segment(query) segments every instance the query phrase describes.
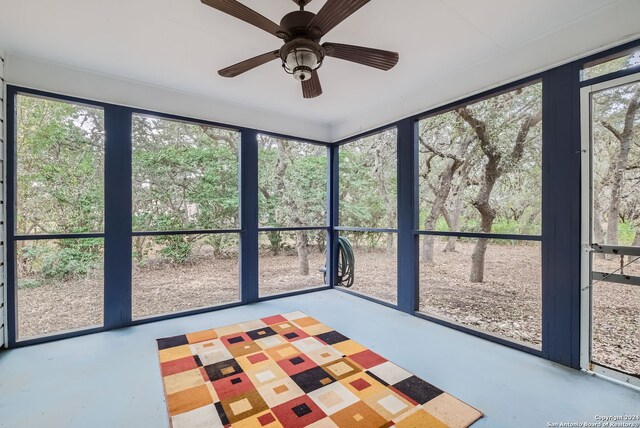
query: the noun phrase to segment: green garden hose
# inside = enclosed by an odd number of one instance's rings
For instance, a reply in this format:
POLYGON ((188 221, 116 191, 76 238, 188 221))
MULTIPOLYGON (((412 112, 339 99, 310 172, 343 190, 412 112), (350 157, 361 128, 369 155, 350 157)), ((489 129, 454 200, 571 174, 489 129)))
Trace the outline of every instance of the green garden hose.
POLYGON ((350 241, 345 237, 339 237, 338 248, 338 285, 343 286, 348 288, 352 286, 354 282, 355 272, 355 256, 350 241))
MULTIPOLYGON (((354 282, 355 272, 355 256, 350 241, 345 237, 339 237, 338 246, 338 272, 337 285, 346 287, 348 288, 352 286, 354 282)), ((326 278, 327 268, 325 266, 319 270, 324 273, 325 281, 326 284, 326 278)))

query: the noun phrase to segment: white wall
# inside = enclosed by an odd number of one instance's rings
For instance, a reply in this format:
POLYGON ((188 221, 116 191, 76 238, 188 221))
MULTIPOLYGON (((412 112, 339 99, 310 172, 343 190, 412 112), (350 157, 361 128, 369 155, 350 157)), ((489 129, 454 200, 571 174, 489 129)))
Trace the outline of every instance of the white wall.
POLYGON ((242 127, 247 127, 304 138, 328 142, 330 138, 330 124, 304 120, 263 110, 250 108, 194 94, 167 89, 136 81, 93 72, 25 56, 8 54, 6 60, 6 83, 14 85, 93 100, 217 122, 242 127))
MULTIPOLYGON (((6 254, 5 250, 6 246, 5 242, 6 230, 5 211, 6 205, 4 202, 5 188, 4 183, 0 188, 0 201, 2 201, 0 208, 0 222, 2 223, 0 227, 0 263, 3 263, 0 267, 0 348, 4 346, 5 342, 6 318, 6 288, 5 284, 6 272, 6 254)), ((2 53, 0 51, 0 179, 6 184, 4 160, 5 156, 5 95, 4 72, 4 61, 2 53)))

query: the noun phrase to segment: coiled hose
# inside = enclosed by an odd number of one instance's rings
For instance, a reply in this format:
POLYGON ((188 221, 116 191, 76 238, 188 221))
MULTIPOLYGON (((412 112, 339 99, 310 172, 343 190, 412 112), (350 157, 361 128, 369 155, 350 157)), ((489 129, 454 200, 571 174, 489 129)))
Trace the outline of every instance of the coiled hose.
POLYGON ((355 272, 355 257, 351 243, 346 237, 339 237, 338 246, 338 285, 343 286, 348 288, 352 286, 354 282, 355 272))
MULTIPOLYGON (((345 237, 339 237, 338 244, 338 272, 337 285, 346 287, 348 288, 352 286, 354 282, 355 270, 355 258, 350 241, 345 237)), ((326 266, 319 270, 324 273, 325 284, 326 280, 327 269, 326 266)))

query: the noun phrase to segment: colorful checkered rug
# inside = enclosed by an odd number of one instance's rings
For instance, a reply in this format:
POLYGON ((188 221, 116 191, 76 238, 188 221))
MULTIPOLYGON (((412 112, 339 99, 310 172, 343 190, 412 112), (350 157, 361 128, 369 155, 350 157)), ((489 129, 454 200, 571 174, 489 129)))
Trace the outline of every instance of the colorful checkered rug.
POLYGON ((216 427, 267 428, 330 427, 467 427, 482 416, 480 412, 401 368, 363 346, 301 312, 292 312, 219 328, 158 340, 159 354, 168 410, 173 428, 216 427))

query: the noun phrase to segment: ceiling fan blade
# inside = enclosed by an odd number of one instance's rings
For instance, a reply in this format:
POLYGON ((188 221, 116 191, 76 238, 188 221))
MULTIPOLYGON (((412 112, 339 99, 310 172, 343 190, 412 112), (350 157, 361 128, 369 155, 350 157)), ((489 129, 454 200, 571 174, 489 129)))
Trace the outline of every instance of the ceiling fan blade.
POLYGON ((237 18, 266 31, 282 39, 287 34, 287 31, 274 22, 248 7, 240 3, 236 0, 201 0, 203 4, 207 5, 222 12, 226 13, 237 18))
POLYGON ((315 27, 320 31, 321 35, 325 35, 332 29, 369 2, 371 0, 327 0, 327 1, 318 13, 308 25, 306 30, 310 30, 315 27))
POLYGON ((399 53, 388 51, 364 47, 350 45, 333 43, 324 43, 323 46, 326 55, 332 57, 353 62, 387 71, 394 67, 398 63, 399 57, 399 53))
POLYGON ((266 53, 249 59, 223 69, 218 72, 220 76, 227 77, 235 77, 245 72, 262 65, 275 59, 280 57, 278 50, 266 53))
POLYGON ((303 93, 303 97, 306 99, 314 98, 320 96, 322 93, 322 89, 317 70, 314 70, 310 79, 301 82, 302 86, 303 93))

